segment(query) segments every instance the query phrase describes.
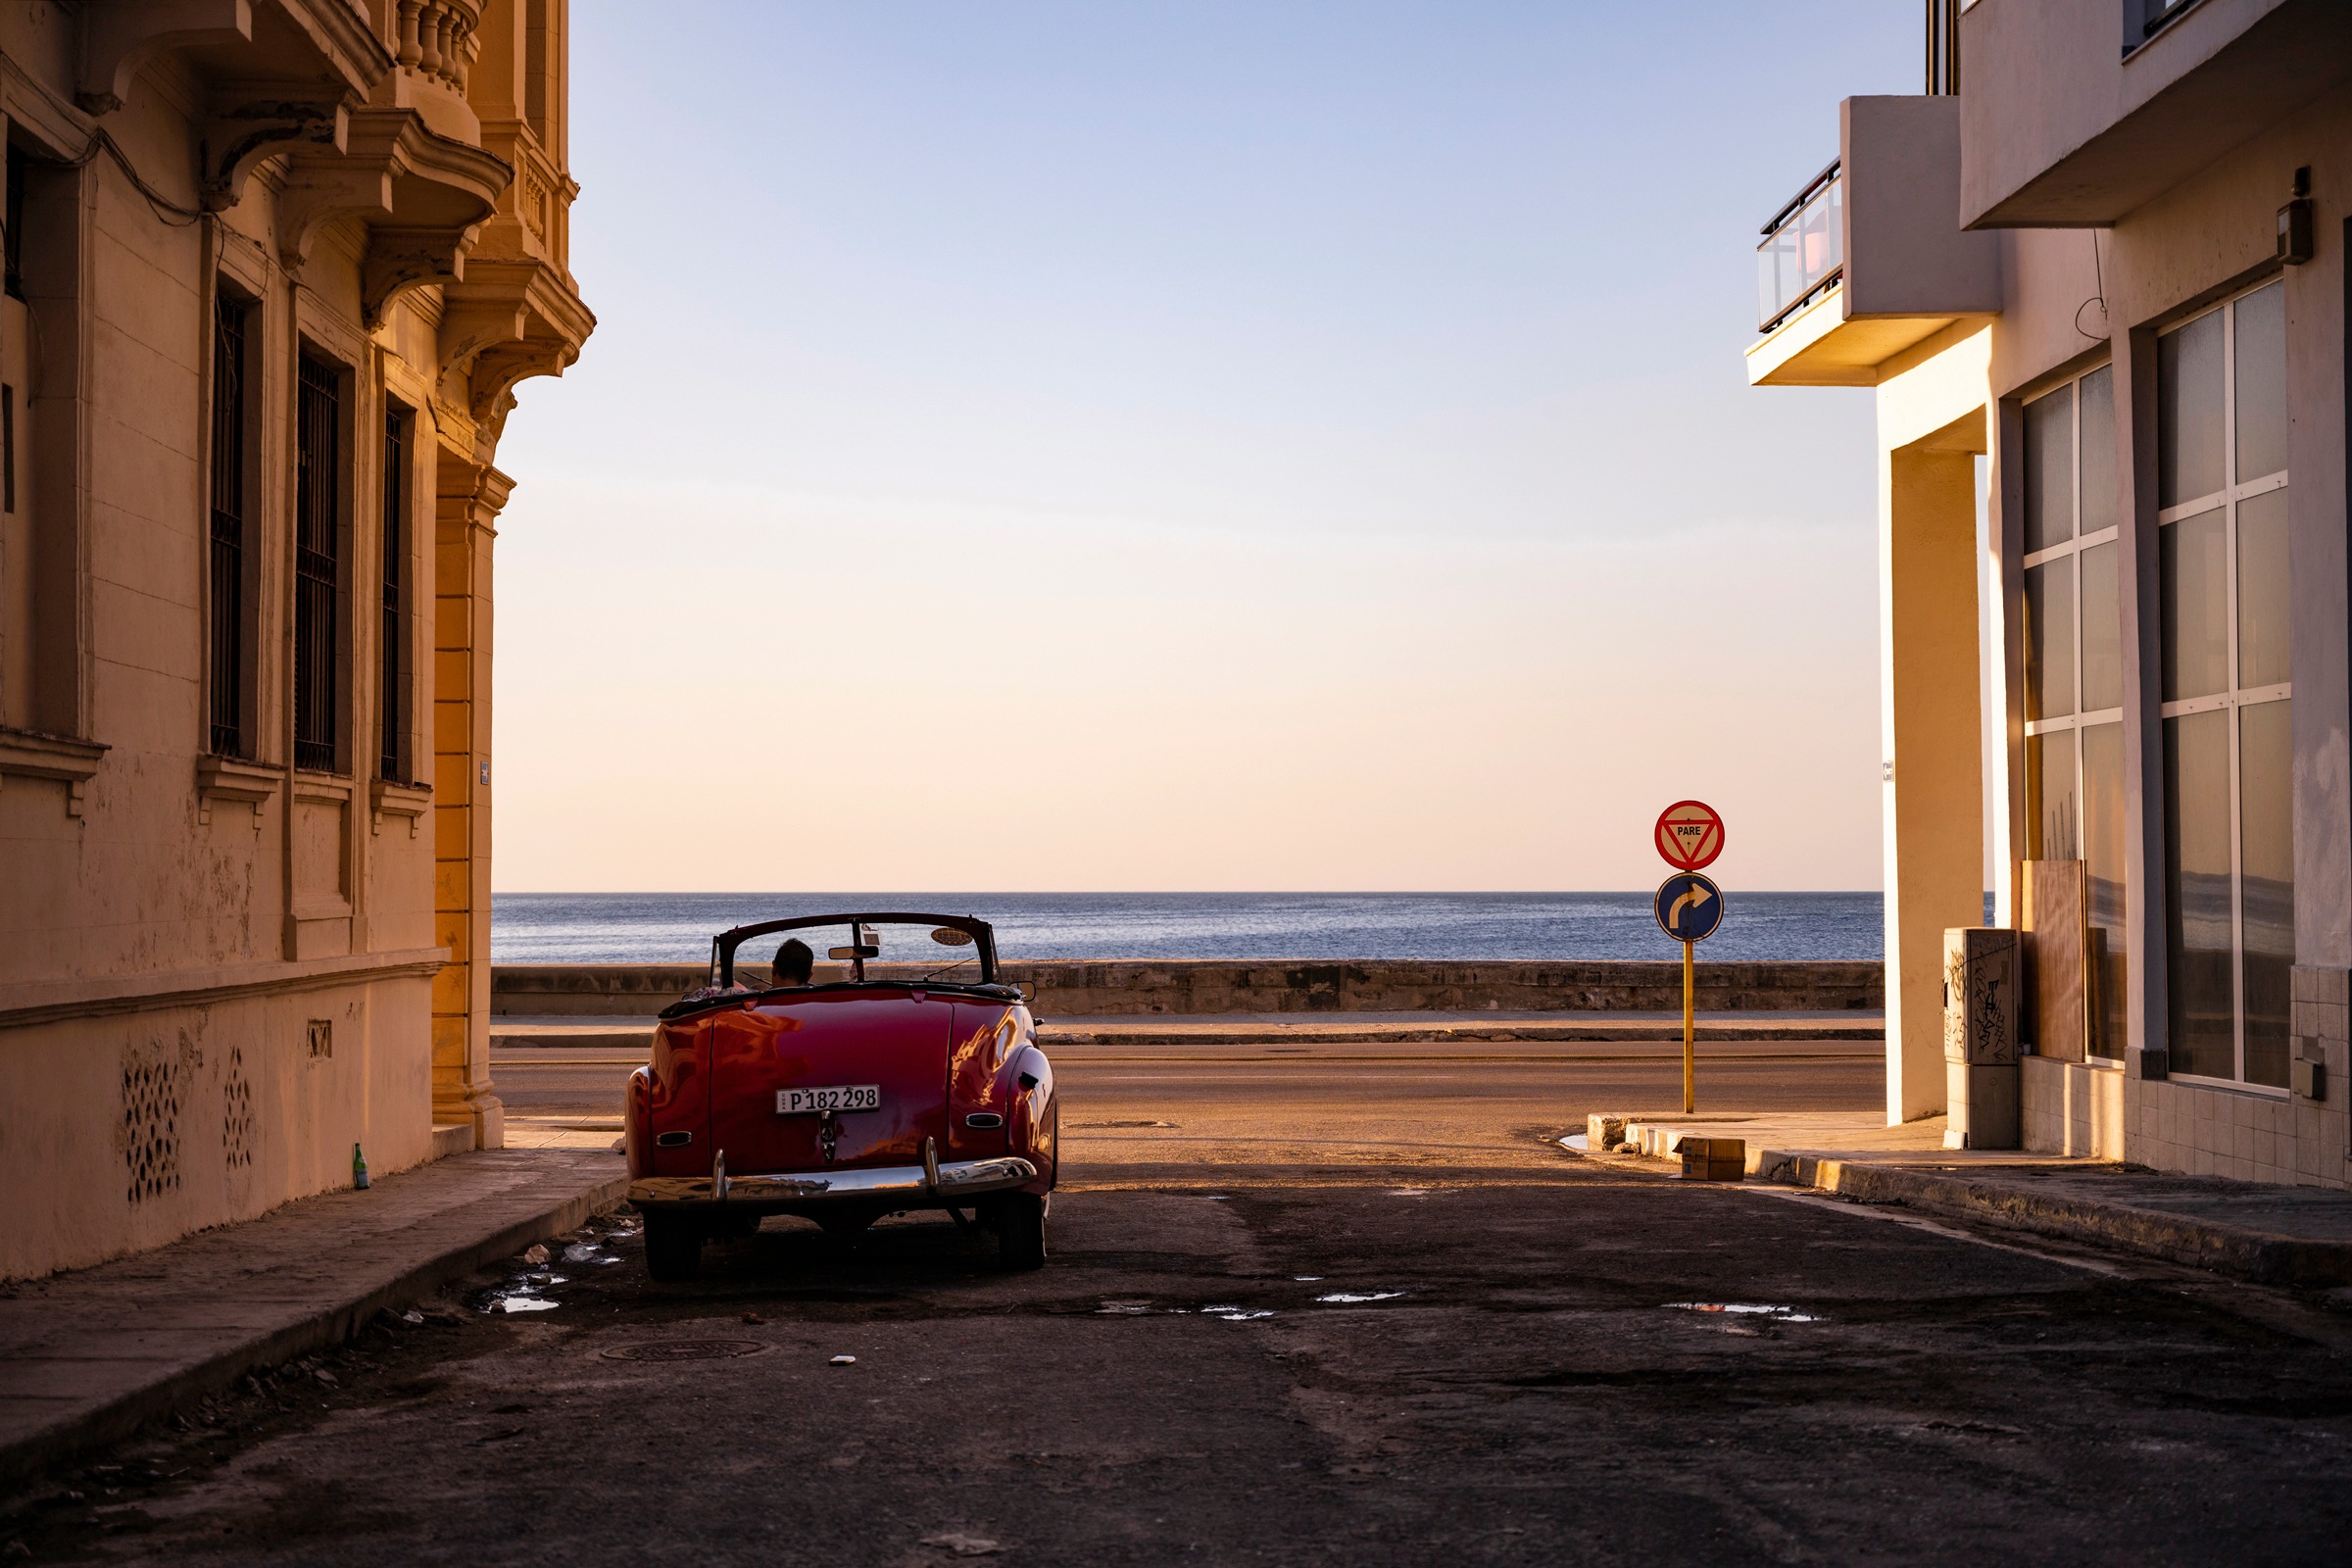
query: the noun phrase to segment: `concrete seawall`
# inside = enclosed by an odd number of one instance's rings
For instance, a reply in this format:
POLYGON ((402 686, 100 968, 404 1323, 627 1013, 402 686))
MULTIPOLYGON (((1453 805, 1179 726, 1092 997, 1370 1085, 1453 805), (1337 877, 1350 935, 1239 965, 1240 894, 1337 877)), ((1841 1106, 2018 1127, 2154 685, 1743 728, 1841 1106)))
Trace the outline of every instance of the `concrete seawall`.
MULTIPOLYGON (((1659 1011, 1681 1007, 1680 962, 1621 960, 1364 961, 1123 959, 1006 963, 1002 977, 1035 987, 1035 1009, 1043 1016, 1394 1011, 1659 1011)), ((707 967, 697 964, 498 965, 492 970, 492 1013, 547 1017, 649 1015, 702 982, 707 967)), ((1838 1011, 1884 1007, 1884 966, 1876 961, 1705 961, 1696 965, 1697 1007, 1703 1011, 1838 1011)), ((869 977, 915 979, 936 965, 868 964, 869 977)), ((819 964, 817 980, 846 978, 846 965, 819 964)))

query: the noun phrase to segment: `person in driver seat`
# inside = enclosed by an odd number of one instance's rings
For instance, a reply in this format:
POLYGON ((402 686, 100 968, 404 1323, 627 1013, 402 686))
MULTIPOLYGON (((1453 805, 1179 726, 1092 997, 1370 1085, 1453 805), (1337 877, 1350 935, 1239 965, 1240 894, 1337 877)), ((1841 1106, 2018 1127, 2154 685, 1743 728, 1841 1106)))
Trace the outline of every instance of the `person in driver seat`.
POLYGON ((812 982, 813 953, 808 945, 797 939, 788 939, 778 948, 771 966, 771 987, 806 986, 812 982))

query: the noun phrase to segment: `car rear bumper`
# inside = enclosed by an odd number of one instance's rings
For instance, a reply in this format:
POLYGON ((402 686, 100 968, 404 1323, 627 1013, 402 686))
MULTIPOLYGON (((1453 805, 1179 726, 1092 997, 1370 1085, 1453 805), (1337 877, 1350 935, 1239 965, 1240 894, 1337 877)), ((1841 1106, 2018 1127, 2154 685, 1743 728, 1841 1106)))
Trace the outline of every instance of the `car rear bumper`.
POLYGON ((1038 1168, 1025 1158, 1004 1157, 940 1163, 934 1169, 925 1165, 877 1167, 781 1174, 717 1174, 712 1176, 635 1179, 629 1185, 628 1200, 639 1205, 713 1206, 723 1204, 812 1206, 892 1202, 905 1206, 953 1205, 973 1198, 1020 1188, 1037 1180, 1038 1168))

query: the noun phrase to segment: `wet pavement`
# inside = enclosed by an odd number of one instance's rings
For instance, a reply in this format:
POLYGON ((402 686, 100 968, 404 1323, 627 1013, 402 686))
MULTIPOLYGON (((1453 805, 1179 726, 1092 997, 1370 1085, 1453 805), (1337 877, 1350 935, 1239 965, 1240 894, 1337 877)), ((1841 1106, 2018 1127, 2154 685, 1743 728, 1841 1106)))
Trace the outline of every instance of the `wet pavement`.
POLYGON ((2352 1320, 2305 1295, 1784 1191, 1683 1183, 1588 1161, 1544 1142, 1567 1121, 1483 1141, 1477 1158, 1224 1164, 1180 1187, 1153 1160, 1148 1186, 1106 1162, 1056 1200, 1045 1271, 1000 1273, 989 1239, 933 1216, 884 1222, 852 1250, 790 1219, 711 1250, 695 1285, 650 1285, 634 1221, 618 1215, 483 1273, 414 1312, 382 1315, 349 1348, 284 1368, 37 1489, 0 1523, 0 1560, 241 1563, 1331 1563, 1783 1562, 2339 1562, 2352 1532, 2352 1320))

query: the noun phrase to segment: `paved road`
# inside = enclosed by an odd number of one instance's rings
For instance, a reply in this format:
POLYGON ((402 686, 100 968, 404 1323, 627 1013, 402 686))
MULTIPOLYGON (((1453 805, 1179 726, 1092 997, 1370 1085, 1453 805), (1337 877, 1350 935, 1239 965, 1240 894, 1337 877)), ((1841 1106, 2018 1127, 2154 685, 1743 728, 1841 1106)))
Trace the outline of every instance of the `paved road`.
MULTIPOLYGON (((1429 1148, 1433 1128, 1451 1127, 1458 1139, 1489 1140, 1528 1127, 1578 1124, 1589 1109, 1680 1108, 1680 1046, 1655 1043, 1497 1044, 1426 1042, 1365 1045, 1214 1045, 1119 1049, 1066 1047, 1053 1052, 1072 1125, 1111 1135, 1101 1154, 1127 1160, 1147 1145, 1163 1145, 1175 1158, 1193 1158, 1203 1136, 1232 1133, 1247 1142, 1304 1118, 1330 1135, 1341 1125, 1386 1140, 1400 1126, 1415 1148, 1429 1148), (1105 1127, 1108 1122, 1181 1122, 1183 1137, 1105 1127)), ((1864 1109, 1883 1104, 1883 1046, 1863 1041, 1712 1043, 1699 1048, 1701 1105, 1753 1109, 1864 1109)), ((621 1083, 643 1054, 626 1048, 517 1048, 493 1053, 495 1091, 515 1115, 615 1119, 621 1083)))
MULTIPOLYGON (((12 1525, 38 1560, 313 1563, 1008 1564, 1873 1562, 2340 1562, 2352 1529, 2352 1321, 2277 1291, 1778 1191, 1683 1184, 1548 1144, 1591 1095, 1635 1096, 1672 1082, 1663 1065, 1448 1061, 1351 1068, 1225 1062, 1068 1064, 1071 1180, 1054 1206, 1052 1263, 1040 1274, 998 1273, 987 1239, 932 1217, 884 1223, 853 1251, 788 1220, 713 1251, 694 1286, 650 1286, 630 1224, 601 1231, 553 1266, 549 1311, 482 1312, 503 1277, 320 1363, 331 1386, 298 1371, 135 1446, 12 1525)), ((1745 1090, 1834 1109, 1870 1089, 1848 1066, 1750 1065, 1745 1090)))

